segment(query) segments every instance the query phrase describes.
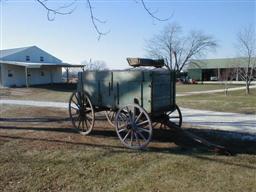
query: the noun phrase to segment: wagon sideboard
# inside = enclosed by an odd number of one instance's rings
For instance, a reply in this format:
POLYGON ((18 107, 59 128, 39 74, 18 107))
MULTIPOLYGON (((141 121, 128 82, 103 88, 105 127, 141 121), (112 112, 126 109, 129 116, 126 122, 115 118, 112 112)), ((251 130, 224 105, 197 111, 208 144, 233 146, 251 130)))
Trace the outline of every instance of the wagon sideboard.
POLYGON ((161 70, 157 71, 151 70, 153 71, 129 71, 87 71, 79 73, 78 91, 82 91, 86 93, 90 98, 92 103, 95 107, 102 108, 106 108, 117 109, 131 103, 136 103, 143 107, 148 113, 153 114, 157 114, 163 112, 169 111, 175 108, 175 72, 171 71, 161 70))

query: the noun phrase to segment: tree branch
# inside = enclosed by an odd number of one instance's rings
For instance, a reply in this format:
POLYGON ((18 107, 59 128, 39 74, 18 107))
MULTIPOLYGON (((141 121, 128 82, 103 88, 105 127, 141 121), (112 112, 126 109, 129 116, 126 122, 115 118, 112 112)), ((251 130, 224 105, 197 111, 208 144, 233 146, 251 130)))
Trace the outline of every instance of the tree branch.
POLYGON ((64 10, 68 8, 72 7, 77 0, 75 0, 71 3, 67 5, 63 6, 61 6, 57 9, 53 9, 48 6, 47 5, 48 0, 34 0, 36 1, 47 10, 47 17, 49 21, 53 21, 55 18, 56 17, 52 18, 51 18, 50 14, 54 13, 52 14, 57 15, 55 14, 61 15, 65 15, 72 14, 74 12, 75 8, 72 9, 68 11, 62 11, 64 8, 64 10))
POLYGON ((141 3, 143 7, 150 16, 155 19, 159 21, 167 21, 174 16, 173 15, 173 13, 170 17, 163 19, 162 19, 158 17, 155 16, 155 13, 151 12, 147 6, 146 5, 144 1, 145 0, 141 0, 141 3))
POLYGON ((98 35, 98 40, 100 40, 101 36, 105 35, 109 33, 109 31, 107 32, 103 32, 100 30, 99 29, 97 24, 96 23, 96 22, 103 23, 103 24, 107 22, 105 21, 103 21, 94 16, 94 12, 93 12, 90 0, 87 0, 87 2, 90 12, 91 21, 94 27, 94 28, 96 31, 98 35))

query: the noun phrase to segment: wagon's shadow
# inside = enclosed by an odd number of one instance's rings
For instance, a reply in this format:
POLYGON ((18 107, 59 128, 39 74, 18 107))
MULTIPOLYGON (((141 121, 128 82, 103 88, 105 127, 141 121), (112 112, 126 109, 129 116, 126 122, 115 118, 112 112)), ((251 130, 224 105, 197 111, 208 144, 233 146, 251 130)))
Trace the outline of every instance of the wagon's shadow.
MULTIPOLYGON (((236 132, 205 129, 204 130, 200 129, 188 128, 189 132, 193 133, 216 144, 224 146, 230 151, 234 154, 256 154, 256 136, 251 134, 240 134, 236 137, 237 133, 236 132), (238 139, 239 137, 247 138, 245 140, 238 139)), ((35 131, 57 132, 64 133, 69 133, 78 134, 75 129, 73 129, 71 125, 67 125, 67 121, 71 121, 67 117, 61 118, 49 118, 43 117, 41 118, 0 118, 0 122, 8 122, 8 124, 2 125, 0 123, 0 130, 12 130, 35 131), (33 123, 29 126, 24 127, 24 126, 16 124, 20 122, 25 122, 28 124, 33 123), (54 126, 50 126, 47 123, 54 123, 54 122, 58 124, 54 126), (60 127, 59 123, 64 123, 66 128, 60 127), (40 126, 36 126, 32 124, 36 122, 40 123, 40 126), (42 123, 46 123, 44 126, 41 127, 42 123)), ((210 153, 207 147, 201 145, 194 141, 186 135, 182 134, 181 132, 174 129, 154 129, 153 135, 152 142, 159 143, 160 145, 164 143, 175 143, 178 147, 174 148, 170 147, 149 147, 147 151, 150 152, 169 152, 182 153, 210 153)), ((106 126, 107 122, 102 119, 95 125, 95 129, 91 132, 90 136, 94 137, 111 138, 118 139, 114 128, 108 127, 106 129, 100 128, 106 126)), ((124 148, 120 143, 120 146, 115 146, 83 143, 71 142, 71 144, 88 145, 92 146, 120 148, 124 148)), ((43 139, 48 142, 59 142, 68 143, 65 140, 43 139)), ((37 137, 33 138, 27 138, 22 136, 18 139, 40 140, 41 142, 42 139, 37 137)), ((8 137, 13 138, 10 136, 3 136, 8 137)))

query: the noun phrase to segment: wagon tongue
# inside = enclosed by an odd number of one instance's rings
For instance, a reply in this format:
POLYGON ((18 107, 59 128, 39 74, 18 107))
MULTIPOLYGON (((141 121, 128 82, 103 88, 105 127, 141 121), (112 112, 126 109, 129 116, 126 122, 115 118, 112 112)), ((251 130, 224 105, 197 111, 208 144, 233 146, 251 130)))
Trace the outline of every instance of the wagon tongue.
POLYGON ((162 59, 152 60, 154 59, 140 58, 127 58, 127 60, 130 66, 135 67, 147 66, 152 67, 160 68, 164 66, 164 60, 162 59))

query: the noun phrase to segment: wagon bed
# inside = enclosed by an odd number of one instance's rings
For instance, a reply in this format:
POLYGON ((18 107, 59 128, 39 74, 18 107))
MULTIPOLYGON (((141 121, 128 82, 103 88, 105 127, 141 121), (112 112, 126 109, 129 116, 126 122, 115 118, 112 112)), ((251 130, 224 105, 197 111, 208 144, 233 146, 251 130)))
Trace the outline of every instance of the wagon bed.
POLYGON ((80 73, 79 72, 78 91, 82 91, 86 93, 90 98, 93 105, 98 108, 109 108, 114 110, 124 106, 128 104, 134 103, 138 104, 146 110, 149 114, 154 115, 168 111, 169 111, 175 108, 175 72, 172 71, 170 72, 166 70, 157 71, 88 71, 80 73))

